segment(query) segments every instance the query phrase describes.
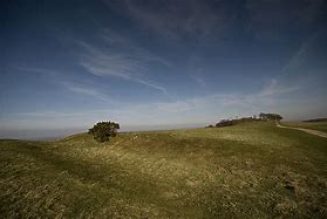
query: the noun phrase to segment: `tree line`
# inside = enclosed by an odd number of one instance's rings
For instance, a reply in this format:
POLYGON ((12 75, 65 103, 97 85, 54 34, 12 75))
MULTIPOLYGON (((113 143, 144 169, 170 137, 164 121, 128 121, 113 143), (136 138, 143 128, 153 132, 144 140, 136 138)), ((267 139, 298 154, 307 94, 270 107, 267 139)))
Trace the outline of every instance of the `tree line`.
POLYGON ((219 127, 223 127, 230 126, 244 122, 255 121, 280 121, 283 117, 280 115, 276 113, 260 113, 259 116, 244 117, 233 119, 223 119, 218 122, 214 125, 211 125, 207 126, 208 128, 219 127))

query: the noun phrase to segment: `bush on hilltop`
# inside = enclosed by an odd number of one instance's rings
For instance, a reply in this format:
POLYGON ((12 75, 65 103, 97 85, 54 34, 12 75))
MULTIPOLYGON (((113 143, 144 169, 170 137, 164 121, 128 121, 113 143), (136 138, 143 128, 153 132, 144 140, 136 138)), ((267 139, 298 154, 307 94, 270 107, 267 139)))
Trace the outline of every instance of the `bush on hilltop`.
POLYGON ((88 133, 93 135, 95 140, 99 142, 103 142, 108 141, 111 137, 115 137, 117 134, 117 130, 121 128, 120 127, 118 123, 112 122, 108 121, 110 122, 99 122, 92 127, 94 128, 89 129, 89 131, 88 133))

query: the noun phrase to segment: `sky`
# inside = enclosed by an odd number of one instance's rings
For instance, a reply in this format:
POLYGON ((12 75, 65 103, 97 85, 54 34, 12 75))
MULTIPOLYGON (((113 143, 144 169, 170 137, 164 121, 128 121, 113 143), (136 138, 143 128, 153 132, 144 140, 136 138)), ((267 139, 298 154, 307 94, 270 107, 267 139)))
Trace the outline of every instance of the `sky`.
POLYGON ((75 131, 85 131, 98 121, 107 120, 118 122, 123 130, 163 129, 168 128, 201 126, 215 123, 221 119, 253 115, 262 112, 280 113, 287 120, 298 120, 327 116, 327 12, 327 3, 323 0, 69 0, 3 0, 0 4, 0 137, 27 138, 63 135, 75 131))

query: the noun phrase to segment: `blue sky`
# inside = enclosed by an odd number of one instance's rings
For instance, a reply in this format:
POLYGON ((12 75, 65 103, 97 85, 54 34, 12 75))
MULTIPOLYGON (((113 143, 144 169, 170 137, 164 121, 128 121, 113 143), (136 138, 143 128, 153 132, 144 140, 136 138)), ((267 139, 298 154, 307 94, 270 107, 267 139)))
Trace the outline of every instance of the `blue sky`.
POLYGON ((113 120, 119 122, 123 129, 135 129, 192 126, 213 123, 223 118, 252 115, 261 112, 276 112, 291 120, 327 116, 326 85, 327 53, 326 2, 322 0, 275 1, 247 0, 212 1, 202 0, 134 1, 130 0, 62 1, 19 0, 15 1, 2 1, 0 9, 1 29, 0 52, 0 137, 28 137, 49 135, 52 130, 84 130, 99 120, 113 120))

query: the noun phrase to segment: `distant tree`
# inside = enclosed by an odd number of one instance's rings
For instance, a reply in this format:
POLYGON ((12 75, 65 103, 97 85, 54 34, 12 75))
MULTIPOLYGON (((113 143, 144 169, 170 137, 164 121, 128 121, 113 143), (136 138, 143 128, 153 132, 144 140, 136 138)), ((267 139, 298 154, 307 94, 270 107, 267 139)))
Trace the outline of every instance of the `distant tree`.
POLYGON ((99 142, 102 142, 109 141, 110 137, 115 137, 117 134, 117 130, 121 128, 120 127, 118 123, 112 122, 108 121, 110 122, 99 122, 92 127, 94 128, 89 129, 89 131, 88 133, 93 135, 94 139, 99 142))
POLYGON ((281 115, 274 113, 260 113, 259 116, 260 119, 267 120, 271 120, 280 121, 283 117, 281 115))

